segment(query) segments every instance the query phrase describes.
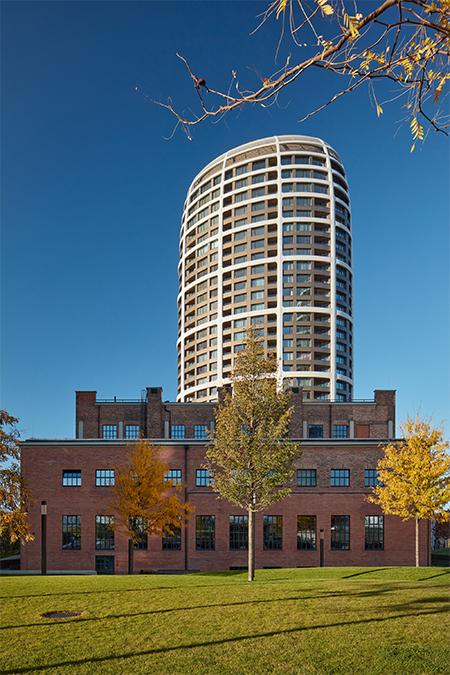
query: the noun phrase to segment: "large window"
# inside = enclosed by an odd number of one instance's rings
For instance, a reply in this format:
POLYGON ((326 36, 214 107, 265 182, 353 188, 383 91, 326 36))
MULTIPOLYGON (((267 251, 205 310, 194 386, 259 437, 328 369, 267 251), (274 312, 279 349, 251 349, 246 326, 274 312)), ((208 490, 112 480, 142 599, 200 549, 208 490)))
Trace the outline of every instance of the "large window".
POLYGON ((104 424, 103 426, 102 424, 102 438, 105 439, 117 439, 117 425, 108 424, 104 424))
POLYGON ((136 517, 134 518, 130 518, 130 527, 133 531, 135 533, 135 537, 133 545, 135 550, 147 550, 148 546, 148 536, 146 523, 143 517, 136 517))
POLYGON ((81 520, 80 515, 62 515, 62 549, 70 549, 77 550, 81 549, 81 520))
POLYGON ((317 487, 317 473, 316 469, 297 469, 297 485, 303 487, 317 487))
POLYGON ((330 485, 337 487, 348 487, 350 484, 350 469, 331 469, 330 476, 330 485))
POLYGON ((378 477, 378 473, 376 469, 365 469, 364 473, 364 477, 365 487, 373 487, 379 485, 378 477))
POLYGON ((350 515, 337 515, 335 516, 331 516, 331 550, 350 550, 350 515))
POLYGON ((215 550, 215 515, 202 515, 200 516, 196 516, 196 550, 215 550))
POLYGON ((207 469, 197 469, 196 472, 196 486, 209 486, 211 482, 209 472, 207 469))
POLYGON ((311 438, 323 438, 323 425, 308 425, 308 437, 311 438))
POLYGON ((231 550, 248 550, 248 515, 231 515, 229 518, 229 546, 231 550))
POLYGON ((101 515, 96 515, 96 543, 95 548, 98 550, 114 550, 114 532, 113 525, 114 521, 113 516, 101 515))
POLYGON ((181 529, 182 528, 178 527, 173 529, 173 534, 164 533, 162 537, 162 550, 181 550, 181 529))
POLYGON ((263 534, 264 550, 282 550, 282 516, 268 515, 264 516, 263 525, 263 534))
POLYGON ((370 515, 365 517, 365 550, 384 550, 384 516, 380 515, 370 515))
POLYGON ((62 475, 62 485, 68 487, 81 486, 82 482, 81 475, 81 470, 63 470, 62 475))
POLYGON ((297 550, 316 550, 316 516, 298 515, 297 518, 297 550))
POLYGON ((348 438, 349 436, 349 426, 344 424, 336 424, 334 425, 333 426, 333 438, 348 438))
POLYGON ((140 426, 138 425, 128 425, 128 423, 125 427, 125 438, 128 439, 135 439, 139 438, 140 432, 140 426))
POLYGON ((170 482, 174 485, 180 484, 182 480, 182 470, 177 468, 178 469, 171 469, 167 471, 164 477, 165 482, 170 482))
POLYGON ((185 425, 172 425, 171 428, 171 438, 176 439, 184 439, 185 437, 185 425))
POLYGON ((96 470, 96 486, 102 486, 100 487, 109 486, 115 486, 115 471, 112 469, 102 469, 100 470, 96 470))
POLYGON ((208 429, 207 425, 194 425, 194 438, 197 439, 204 439, 208 438, 208 429))

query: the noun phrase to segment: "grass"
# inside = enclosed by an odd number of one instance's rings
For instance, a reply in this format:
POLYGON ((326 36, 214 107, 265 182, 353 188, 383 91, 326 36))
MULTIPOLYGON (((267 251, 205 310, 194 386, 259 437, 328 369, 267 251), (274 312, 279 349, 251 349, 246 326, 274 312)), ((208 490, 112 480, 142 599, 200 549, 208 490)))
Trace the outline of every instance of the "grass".
POLYGON ((376 673, 406 675, 412 673, 449 673, 450 655, 447 600, 450 571, 436 568, 312 568, 296 569, 258 570, 256 582, 248 584, 243 573, 210 573, 183 575, 9 577, 0 578, 0 672, 5 673, 120 673, 249 675, 267 673, 303 674, 314 673, 376 673), (44 611, 81 611, 81 617, 51 620, 40 617, 44 611))

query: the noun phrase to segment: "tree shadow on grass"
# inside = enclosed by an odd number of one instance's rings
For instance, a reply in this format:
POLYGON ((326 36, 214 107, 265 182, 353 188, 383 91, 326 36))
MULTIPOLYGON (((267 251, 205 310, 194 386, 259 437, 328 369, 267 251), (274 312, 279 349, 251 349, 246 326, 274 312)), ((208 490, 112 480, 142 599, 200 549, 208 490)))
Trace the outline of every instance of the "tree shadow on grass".
POLYGON ((342 579, 347 579, 363 575, 370 574, 378 572, 389 571, 393 569, 394 568, 385 567, 383 568, 377 568, 363 571, 348 575, 342 577, 342 579))
MULTIPOLYGON (((84 591, 69 591, 34 594, 12 595, 0 595, 0 600, 17 599, 41 598, 78 595, 108 594, 112 593, 117 594, 127 592, 136 592, 146 593, 156 591, 167 590, 180 591, 181 587, 184 592, 191 589, 206 588, 216 588, 233 587, 237 589, 241 587, 250 588, 246 578, 242 580, 242 584, 235 583, 199 584, 188 584, 181 586, 152 586, 141 588, 110 589, 98 590, 93 589, 84 591)), ((265 579, 261 582, 256 578, 251 587, 257 587, 281 581, 292 581, 288 576, 274 579, 265 579)))
POLYGON ((61 624, 74 626, 74 624, 97 621, 107 621, 111 619, 120 619, 178 612, 214 608, 223 608, 259 604, 289 601, 301 601, 315 599, 326 599, 334 597, 345 597, 353 594, 336 592, 334 593, 324 593, 320 595, 302 596, 292 596, 277 598, 262 599, 224 603, 225 602, 203 605, 198 605, 187 607, 164 608, 139 612, 120 614, 109 614, 105 616, 97 617, 81 617, 70 620, 64 620, 58 621, 48 620, 44 622, 15 625, 0 626, 0 630, 8 630, 21 628, 48 627, 56 626, 61 624))
POLYGON ((376 617, 364 619, 358 619, 334 623, 304 626, 300 626, 293 628, 238 636, 208 641, 153 648, 146 650, 131 652, 115 655, 69 660, 43 665, 36 665, 29 667, 16 668, 2 671, 2 675, 13 675, 24 673, 33 673, 63 667, 75 667, 87 664, 94 664, 123 659, 134 658, 142 656, 149 656, 183 650, 189 650, 199 648, 205 648, 252 640, 262 639, 316 630, 373 623, 382 623, 387 621, 443 613, 445 609, 438 609, 428 611, 398 614, 385 617, 376 617))
POLYGON ((431 576, 419 578, 418 581, 427 581, 431 579, 445 575, 449 575, 450 574, 450 570, 447 570, 431 576))

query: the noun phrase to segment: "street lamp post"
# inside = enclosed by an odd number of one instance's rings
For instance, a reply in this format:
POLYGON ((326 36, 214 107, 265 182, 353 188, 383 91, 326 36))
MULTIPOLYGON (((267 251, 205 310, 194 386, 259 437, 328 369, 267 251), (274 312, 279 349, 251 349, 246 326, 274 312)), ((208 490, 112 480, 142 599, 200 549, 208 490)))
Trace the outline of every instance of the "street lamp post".
POLYGON ((324 567, 324 529, 320 529, 320 567, 324 567))
POLYGON ((47 575, 47 503, 45 500, 41 502, 41 575, 47 575))

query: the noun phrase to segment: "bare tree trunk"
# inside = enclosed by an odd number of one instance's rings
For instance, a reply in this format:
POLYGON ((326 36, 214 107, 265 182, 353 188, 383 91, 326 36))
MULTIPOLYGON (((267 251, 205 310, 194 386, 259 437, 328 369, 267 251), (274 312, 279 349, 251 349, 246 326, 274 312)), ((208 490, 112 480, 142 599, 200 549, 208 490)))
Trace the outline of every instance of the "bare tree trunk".
POLYGON ((255 549, 254 522, 254 511, 250 509, 248 511, 248 581, 250 582, 254 580, 254 571, 255 549))
POLYGON ((134 572, 134 559, 133 561, 134 556, 134 552, 133 543, 132 539, 128 539, 128 574, 133 574, 134 572))
POLYGON ((416 567, 419 567, 419 519, 417 516, 415 519, 415 555, 416 567))

